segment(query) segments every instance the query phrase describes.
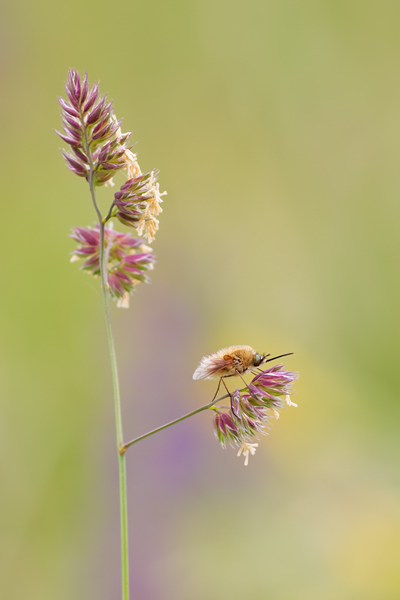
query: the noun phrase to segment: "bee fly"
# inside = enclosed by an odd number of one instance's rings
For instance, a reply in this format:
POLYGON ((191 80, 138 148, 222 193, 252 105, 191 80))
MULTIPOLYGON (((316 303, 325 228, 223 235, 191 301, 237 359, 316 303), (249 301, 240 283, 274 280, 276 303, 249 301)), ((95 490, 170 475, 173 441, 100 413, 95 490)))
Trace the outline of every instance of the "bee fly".
POLYGON ((239 376, 244 382, 247 387, 247 383, 243 379, 242 375, 249 372, 263 364, 294 353, 289 353, 270 358, 268 358, 271 354, 263 355, 258 354, 252 347, 245 345, 233 346, 222 349, 215 353, 207 355, 202 358, 198 367, 193 374, 193 379, 197 380, 204 379, 213 379, 219 377, 219 383, 213 401, 217 395, 222 381, 228 394, 232 400, 232 396, 223 379, 235 376, 239 376))

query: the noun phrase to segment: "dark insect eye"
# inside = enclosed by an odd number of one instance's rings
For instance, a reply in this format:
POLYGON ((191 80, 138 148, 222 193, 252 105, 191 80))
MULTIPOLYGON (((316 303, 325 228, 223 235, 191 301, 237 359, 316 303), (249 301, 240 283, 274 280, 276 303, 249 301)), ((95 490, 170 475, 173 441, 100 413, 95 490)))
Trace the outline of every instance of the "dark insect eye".
POLYGON ((259 366, 261 362, 261 356, 258 354, 256 354, 254 358, 254 364, 255 366, 259 366))

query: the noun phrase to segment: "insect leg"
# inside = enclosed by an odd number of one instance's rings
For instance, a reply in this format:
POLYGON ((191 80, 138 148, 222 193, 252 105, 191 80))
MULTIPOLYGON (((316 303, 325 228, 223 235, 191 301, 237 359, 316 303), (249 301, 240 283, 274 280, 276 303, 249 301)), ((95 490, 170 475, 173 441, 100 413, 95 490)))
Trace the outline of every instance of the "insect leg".
POLYGON ((226 385, 224 380, 225 378, 226 377, 230 377, 230 374, 229 376, 224 376, 220 378, 220 380, 223 384, 227 392, 231 399, 232 401, 232 395, 229 391, 226 385))
POLYGON ((222 377, 221 377, 218 384, 217 389, 213 398, 212 401, 214 401, 217 396, 221 383, 222 379, 222 377))
POLYGON ((245 385, 245 387, 248 387, 248 385, 242 376, 239 372, 239 371, 236 370, 236 374, 240 377, 245 385))
POLYGON ((232 375, 228 375, 220 378, 227 392, 230 397, 230 402, 231 406, 230 407, 233 414, 237 417, 238 417, 238 414, 237 414, 233 405, 233 397, 232 395, 228 389, 224 380, 226 378, 234 376, 232 375))

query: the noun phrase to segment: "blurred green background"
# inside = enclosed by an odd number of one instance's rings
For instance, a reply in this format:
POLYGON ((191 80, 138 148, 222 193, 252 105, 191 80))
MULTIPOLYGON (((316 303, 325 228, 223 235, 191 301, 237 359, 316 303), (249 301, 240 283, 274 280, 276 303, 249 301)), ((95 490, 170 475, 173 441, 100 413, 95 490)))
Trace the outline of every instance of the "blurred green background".
MULTIPOLYGON (((69 66, 88 72, 91 82, 99 79, 133 137, 142 169, 160 168, 160 188, 168 190, 155 247, 158 261, 151 285, 138 288, 129 311, 113 310, 122 385, 125 436, 129 439, 210 400, 215 384, 191 380, 200 356, 231 344, 250 344, 261 352, 296 352, 285 364, 301 373, 295 400, 300 407, 285 411, 246 468, 231 448, 223 452, 213 437, 211 415, 204 413, 130 449, 128 465, 132 600, 268 599, 279 600, 393 600, 400 597, 399 408, 399 361, 400 77, 400 4, 392 1, 197 0, 94 2, 29 2, 25 0, 1 6, 2 228, 0 467, 1 471, 0 552, 1 597, 8 600, 118 599, 120 595, 118 485, 112 396, 100 286, 69 262, 71 225, 91 225, 95 219, 86 183, 66 170, 53 129, 60 126, 58 103, 69 66)), ((111 190, 100 191, 103 208, 111 201, 111 190)))

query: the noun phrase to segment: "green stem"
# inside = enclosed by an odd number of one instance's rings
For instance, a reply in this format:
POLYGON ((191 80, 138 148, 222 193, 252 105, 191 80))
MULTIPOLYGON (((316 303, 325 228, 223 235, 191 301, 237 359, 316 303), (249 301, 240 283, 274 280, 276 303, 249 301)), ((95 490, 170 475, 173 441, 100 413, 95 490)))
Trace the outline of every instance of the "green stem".
POLYGON ((104 225, 101 221, 100 226, 100 246, 103 250, 100 256, 100 260, 102 279, 102 285, 104 304, 106 316, 107 334, 109 347, 113 384, 116 430, 119 470, 120 496, 121 541, 122 581, 122 600, 129 600, 129 575, 128 552, 127 499, 126 474, 126 463, 125 456, 119 451, 123 444, 122 420, 117 362, 113 336, 111 316, 108 293, 108 284, 106 280, 106 274, 104 260, 104 225))
MULTIPOLYGON (((154 434, 175 424, 188 418, 205 410, 210 408, 218 402, 228 397, 229 393, 224 395, 197 409, 185 415, 166 424, 159 427, 124 444, 120 448, 120 454, 125 453, 126 449, 136 443, 154 434)), ((241 392, 248 388, 242 388, 241 392)))
POLYGON ((106 223, 109 221, 112 216, 112 212, 114 207, 114 200, 111 205, 108 213, 106 217, 105 217, 103 222, 106 223))
POLYGON ((111 365, 113 385, 115 416, 119 471, 120 503, 121 543, 122 592, 122 600, 129 600, 129 576, 128 543, 127 502, 126 469, 126 464, 125 455, 119 451, 123 444, 122 419, 117 362, 112 327, 111 315, 109 303, 107 272, 105 261, 104 224, 101 213, 96 202, 93 180, 93 162, 87 137, 87 133, 85 129, 85 144, 90 167, 89 178, 89 185, 93 203, 99 221, 100 233, 100 270, 106 321, 106 325, 111 365))

